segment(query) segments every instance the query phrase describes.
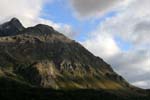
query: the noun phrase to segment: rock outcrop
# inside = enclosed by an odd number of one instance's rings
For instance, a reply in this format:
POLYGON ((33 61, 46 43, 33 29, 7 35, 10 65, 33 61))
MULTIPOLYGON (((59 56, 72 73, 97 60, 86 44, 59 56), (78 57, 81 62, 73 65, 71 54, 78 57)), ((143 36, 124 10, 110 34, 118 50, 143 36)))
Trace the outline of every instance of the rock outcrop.
POLYGON ((5 24, 0 25, 0 36, 7 36, 18 35, 16 34, 24 30, 25 29, 18 19, 16 18, 11 19, 9 22, 3 23, 5 24))

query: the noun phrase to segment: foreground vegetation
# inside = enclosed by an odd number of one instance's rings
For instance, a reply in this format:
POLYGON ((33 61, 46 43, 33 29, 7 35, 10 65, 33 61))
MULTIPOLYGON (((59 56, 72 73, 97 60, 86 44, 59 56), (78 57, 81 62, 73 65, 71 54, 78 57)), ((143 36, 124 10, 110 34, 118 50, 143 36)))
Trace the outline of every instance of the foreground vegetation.
POLYGON ((40 88, 30 87, 29 85, 22 83, 17 82, 12 80, 3 78, 4 79, 0 79, 0 99, 3 100, 149 100, 150 98, 150 97, 146 96, 141 96, 137 97, 135 96, 119 95, 121 96, 115 95, 115 94, 100 90, 99 91, 97 90, 56 90, 40 88))
POLYGON ((57 90, 43 89, 23 89, 25 90, 21 89, 1 89, 0 92, 1 92, 0 94, 1 100, 149 100, 149 98, 147 97, 121 97, 110 94, 107 93, 102 91, 86 90, 82 90, 66 91, 57 90))

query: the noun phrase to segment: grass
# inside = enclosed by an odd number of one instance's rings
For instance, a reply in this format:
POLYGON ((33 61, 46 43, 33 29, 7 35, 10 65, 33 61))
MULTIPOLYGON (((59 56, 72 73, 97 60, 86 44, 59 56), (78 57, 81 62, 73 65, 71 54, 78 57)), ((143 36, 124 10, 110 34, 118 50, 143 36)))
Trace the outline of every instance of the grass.
POLYGON ((150 97, 138 96, 131 96, 122 94, 118 95, 114 94, 118 91, 112 90, 114 91, 111 91, 97 90, 77 89, 79 90, 55 90, 47 88, 33 87, 24 83, 14 80, 10 78, 0 78, 0 99, 3 100, 149 100, 150 97))

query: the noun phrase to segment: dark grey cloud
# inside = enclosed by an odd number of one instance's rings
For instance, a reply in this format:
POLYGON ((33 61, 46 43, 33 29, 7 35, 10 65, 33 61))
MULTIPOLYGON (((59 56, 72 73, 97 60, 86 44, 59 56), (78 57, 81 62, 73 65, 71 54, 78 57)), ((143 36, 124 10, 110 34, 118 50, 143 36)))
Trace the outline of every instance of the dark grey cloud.
POLYGON ((71 0, 71 3, 74 9, 79 17, 85 17, 94 16, 94 17, 105 13, 110 10, 112 10, 116 4, 121 3, 119 2, 123 0, 71 0))
POLYGON ((146 43, 148 45, 150 43, 150 39, 147 37, 150 37, 150 22, 145 20, 141 22, 140 22, 135 25, 134 33, 137 33, 135 34, 136 38, 134 42, 135 43, 137 44, 142 43, 146 43))
POLYGON ((135 26, 135 32, 142 31, 150 31, 150 22, 148 21, 143 21, 139 23, 135 26))

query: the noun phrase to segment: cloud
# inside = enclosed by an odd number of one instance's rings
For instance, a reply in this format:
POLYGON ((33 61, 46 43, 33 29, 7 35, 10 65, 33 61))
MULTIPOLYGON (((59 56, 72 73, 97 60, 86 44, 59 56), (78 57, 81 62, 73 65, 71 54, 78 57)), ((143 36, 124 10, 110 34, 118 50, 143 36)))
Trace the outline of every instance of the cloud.
MULTIPOLYGON (((91 38, 81 43, 85 46, 85 47, 97 56, 101 57, 102 58, 107 62, 112 65, 113 69, 118 73, 120 74, 131 83, 132 83, 137 86, 140 86, 135 84, 133 83, 137 82, 142 81, 148 81, 146 80, 150 79, 150 53, 148 49, 146 48, 138 49, 140 48, 135 48, 127 51, 123 51, 117 44, 117 42, 112 35, 100 34, 98 31, 97 35, 95 35, 91 38)), ((148 85, 145 87, 146 86, 141 86, 143 88, 147 88, 150 86, 148 85)), ((95 32, 94 34, 96 34, 95 32)))
POLYGON ((149 86, 150 82, 149 80, 147 81, 139 81, 132 84, 137 86, 141 87, 146 88, 149 86))
POLYGON ((129 82, 134 84, 143 88, 150 88, 150 85, 148 84, 150 80, 150 46, 149 48, 150 42, 150 38, 149 40, 150 34, 150 12, 147 10, 150 9, 150 5, 149 7, 150 1, 148 0, 143 0, 141 5, 141 0, 132 0, 122 7, 118 5, 116 8, 117 10, 116 9, 117 14, 114 16, 110 17, 106 17, 104 21, 100 23, 100 25, 92 32, 91 33, 91 38, 81 43, 84 45, 84 46, 96 55, 101 57, 109 63, 110 63, 115 70, 116 71, 127 79, 129 82), (124 51, 125 46, 123 43, 121 48, 118 44, 118 40, 115 39, 116 37, 132 45, 130 48, 124 51))
POLYGON ((22 22, 24 26, 29 27, 29 26, 33 26, 40 23, 49 25, 53 27, 57 30, 63 33, 71 38, 73 38, 73 29, 70 25, 61 23, 56 23, 51 20, 47 20, 43 18, 39 17, 41 16, 43 7, 45 3, 50 3, 54 0, 1 0, 0 3, 0 23, 2 23, 9 20, 13 17, 15 17, 19 18, 21 22, 22 22))
POLYGON ((124 4, 128 2, 128 0, 123 0, 125 1, 119 0, 71 0, 71 4, 76 13, 79 18, 88 17, 88 18, 91 17, 95 17, 106 14, 107 13, 111 10, 115 9, 118 4, 122 3, 124 4))
POLYGON ((42 10, 42 6, 45 1, 41 0, 35 0, 37 1, 33 0, 10 0, 12 1, 8 0, 1 0, 0 3, 0 18, 5 21, 6 20, 7 20, 12 17, 17 17, 22 20, 25 25, 26 26, 27 26, 33 23, 33 21, 32 20, 36 18, 40 15, 40 11, 42 10))
POLYGON ((114 34, 118 33, 124 40, 132 42, 136 45, 143 44, 150 43, 150 40, 146 37, 149 37, 150 35, 149 33, 150 31, 148 27, 150 27, 150 11, 149 13, 147 9, 150 9, 149 2, 150 4, 150 1, 148 0, 143 0, 142 5, 140 0, 134 0, 134 1, 127 5, 126 8, 123 9, 119 11, 118 15, 114 17, 107 20, 102 27, 109 33, 114 33, 114 34))
POLYGON ((101 34, 98 34, 97 36, 97 32, 91 34, 96 34, 89 37, 91 37, 91 38, 81 43, 83 44, 83 45, 96 55, 97 55, 103 58, 110 58, 117 54, 119 54, 117 53, 121 51, 120 50, 115 41, 109 34, 103 34, 105 33, 101 34))

